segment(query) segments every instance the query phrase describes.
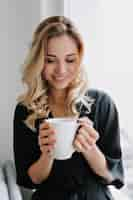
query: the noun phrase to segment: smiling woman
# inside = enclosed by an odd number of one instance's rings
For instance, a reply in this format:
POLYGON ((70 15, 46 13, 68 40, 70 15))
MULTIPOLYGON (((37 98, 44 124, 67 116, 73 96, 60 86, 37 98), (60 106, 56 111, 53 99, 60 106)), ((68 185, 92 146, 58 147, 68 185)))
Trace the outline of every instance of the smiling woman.
MULTIPOLYGON (((90 90, 88 80, 82 61, 84 50, 82 38, 78 31, 70 20, 63 16, 54 16, 46 19, 40 23, 34 33, 32 44, 24 64, 23 79, 23 83, 27 85, 27 91, 18 98, 18 103, 15 110, 14 117, 14 154, 17 176, 17 183, 25 187, 37 189, 32 197, 32 200, 51 200, 55 199, 62 200, 97 200, 111 200, 112 196, 107 186, 113 184, 116 188, 120 188, 124 185, 123 176, 123 169, 122 154, 120 142, 119 115, 114 102, 105 92, 97 90, 90 90), (79 124, 72 143, 75 150, 72 155, 67 159, 59 160, 54 157, 54 152, 57 141, 57 134, 52 125, 44 120, 48 118, 65 117, 75 117, 79 124)), ((69 126, 66 134, 69 134, 69 126)))

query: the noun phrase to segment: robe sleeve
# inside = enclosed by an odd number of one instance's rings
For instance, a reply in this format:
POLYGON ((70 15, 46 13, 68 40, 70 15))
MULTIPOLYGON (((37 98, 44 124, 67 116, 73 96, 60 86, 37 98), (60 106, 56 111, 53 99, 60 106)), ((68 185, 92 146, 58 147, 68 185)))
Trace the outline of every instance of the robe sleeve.
POLYGON ((111 174, 113 178, 112 182, 109 182, 104 178, 97 175, 98 180, 102 183, 106 185, 113 185, 117 188, 119 189, 120 188, 124 185, 124 174, 122 156, 122 152, 120 138, 120 137, 119 116, 118 111, 114 102, 109 95, 108 95, 104 93, 102 96, 102 97, 99 104, 99 108, 97 114, 97 119, 99 123, 99 128, 100 138, 98 142, 99 143, 97 143, 101 150, 104 154, 107 161, 107 163, 108 169, 111 174))
POLYGON ((32 131, 31 129, 26 126, 23 120, 26 119, 28 112, 27 113, 27 108, 21 104, 18 104, 16 107, 14 114, 13 129, 13 141, 14 157, 16 172, 16 183, 24 187, 33 189, 39 187, 39 184, 34 184, 31 179, 28 175, 27 171, 31 164, 37 160, 38 158, 39 160, 40 152, 40 151, 37 145, 37 133, 32 131))

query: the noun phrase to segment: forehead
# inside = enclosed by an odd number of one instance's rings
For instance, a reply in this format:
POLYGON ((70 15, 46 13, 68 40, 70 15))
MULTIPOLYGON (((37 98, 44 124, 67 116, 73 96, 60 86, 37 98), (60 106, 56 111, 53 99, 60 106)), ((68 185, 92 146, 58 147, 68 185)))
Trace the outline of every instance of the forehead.
POLYGON ((73 53, 77 53, 78 51, 77 45, 75 40, 70 36, 66 35, 61 35, 63 36, 54 37, 48 40, 48 44, 47 49, 48 53, 52 53, 57 54, 55 53, 59 54, 57 53, 61 54, 65 52, 66 54, 73 53))

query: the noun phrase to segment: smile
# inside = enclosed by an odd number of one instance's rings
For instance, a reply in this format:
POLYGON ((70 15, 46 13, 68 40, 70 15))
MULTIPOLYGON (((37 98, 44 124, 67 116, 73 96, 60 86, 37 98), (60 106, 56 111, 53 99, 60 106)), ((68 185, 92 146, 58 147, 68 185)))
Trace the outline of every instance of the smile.
POLYGON ((57 76, 53 78, 57 79, 55 80, 64 80, 65 78, 66 77, 57 76))

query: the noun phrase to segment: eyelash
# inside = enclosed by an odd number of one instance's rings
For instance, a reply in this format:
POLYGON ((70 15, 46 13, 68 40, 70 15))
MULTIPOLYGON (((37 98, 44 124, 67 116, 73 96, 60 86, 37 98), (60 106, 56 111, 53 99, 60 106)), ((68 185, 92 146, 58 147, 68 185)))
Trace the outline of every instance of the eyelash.
MULTIPOLYGON (((46 63, 54 63, 56 61, 50 60, 46 60, 46 63)), ((65 62, 72 63, 76 60, 68 60, 65 62)))

